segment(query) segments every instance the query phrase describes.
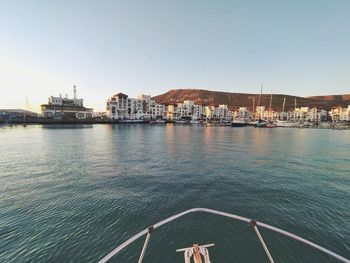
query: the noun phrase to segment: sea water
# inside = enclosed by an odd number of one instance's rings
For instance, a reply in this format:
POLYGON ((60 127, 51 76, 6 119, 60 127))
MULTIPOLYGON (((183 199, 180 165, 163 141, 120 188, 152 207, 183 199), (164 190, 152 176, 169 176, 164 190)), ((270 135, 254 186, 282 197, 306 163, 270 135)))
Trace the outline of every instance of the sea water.
MULTIPOLYGON (((117 246, 138 232, 159 221, 189 208, 202 207, 225 211, 261 221, 294 233, 350 258, 350 131, 310 129, 263 129, 245 128, 131 124, 127 125, 54 126, 0 127, 0 262, 96 262, 117 246)), ((216 243, 215 247, 209 249, 212 262, 269 262, 250 224, 202 213, 186 216, 155 230, 152 234, 144 262, 183 262, 183 254, 174 252, 178 248, 187 247, 195 243, 216 243)), ((260 228, 261 233, 276 262, 335 262, 329 256, 279 234, 260 228)), ((137 262, 144 241, 144 237, 121 252, 110 262, 137 262)))

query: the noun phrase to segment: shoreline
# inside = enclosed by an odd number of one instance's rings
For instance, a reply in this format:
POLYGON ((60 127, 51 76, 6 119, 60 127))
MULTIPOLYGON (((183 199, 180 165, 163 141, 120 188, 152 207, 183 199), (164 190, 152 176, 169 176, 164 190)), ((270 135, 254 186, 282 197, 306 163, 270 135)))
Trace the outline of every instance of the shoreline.
MULTIPOLYGON (((86 119, 82 120, 76 119, 61 120, 49 119, 27 119, 25 122, 21 119, 16 119, 9 122, 0 122, 0 127, 9 126, 16 126, 39 125, 91 125, 98 124, 113 125, 117 124, 122 125, 141 125, 139 124, 146 125, 144 124, 151 125, 162 126, 170 124, 181 126, 192 126, 215 127, 228 127, 236 129, 247 128, 254 128, 253 126, 237 127, 233 127, 230 125, 220 125, 218 124, 212 125, 184 123, 177 123, 173 121, 167 121, 164 123, 154 124, 156 123, 150 123, 150 120, 132 122, 134 121, 126 121, 103 119, 86 119)), ((283 128, 306 129, 321 129, 344 130, 350 130, 350 124, 342 124, 340 123, 335 125, 330 124, 329 126, 319 125, 308 127, 301 127, 297 126, 293 127, 273 127, 276 128, 283 128)), ((261 129, 272 129, 270 128, 264 127, 261 129)))

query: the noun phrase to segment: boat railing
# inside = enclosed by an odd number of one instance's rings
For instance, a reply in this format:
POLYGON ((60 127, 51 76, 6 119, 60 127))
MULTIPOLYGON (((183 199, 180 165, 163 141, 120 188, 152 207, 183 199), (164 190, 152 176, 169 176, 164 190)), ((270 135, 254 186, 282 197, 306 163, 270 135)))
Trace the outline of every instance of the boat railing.
POLYGON ((269 251, 267 246, 258 228, 259 227, 265 228, 283 235, 305 244, 314 248, 340 261, 341 262, 350 263, 350 260, 315 243, 311 241, 305 239, 299 236, 289 232, 273 226, 261 222, 237 215, 225 212, 204 208, 193 208, 174 215, 159 222, 138 233, 117 247, 107 255, 98 262, 101 263, 105 263, 118 253, 129 245, 137 240, 146 234, 146 238, 139 258, 138 263, 142 263, 150 238, 154 230, 179 218, 191 213, 199 212, 203 212, 217 215, 245 222, 251 225, 255 232, 266 254, 269 259, 270 263, 274 263, 273 257, 269 251))

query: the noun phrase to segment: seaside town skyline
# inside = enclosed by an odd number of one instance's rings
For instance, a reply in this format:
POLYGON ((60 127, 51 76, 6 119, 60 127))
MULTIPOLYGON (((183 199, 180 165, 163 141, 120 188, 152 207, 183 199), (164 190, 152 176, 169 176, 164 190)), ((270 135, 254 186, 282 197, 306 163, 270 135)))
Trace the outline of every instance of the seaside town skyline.
POLYGON ((262 93, 262 86, 260 95, 247 96, 252 105, 244 104, 242 99, 237 100, 241 104, 233 106, 213 100, 213 97, 205 99, 184 99, 178 100, 168 97, 169 102, 160 102, 161 98, 149 95, 141 94, 134 98, 120 92, 110 96, 106 101, 104 111, 97 111, 90 107, 84 105, 84 99, 77 94, 77 88, 74 84, 72 98, 67 94, 48 97, 48 102, 41 104, 41 111, 39 115, 27 109, 23 110, 11 110, 2 109, 0 117, 2 122, 13 122, 26 123, 26 118, 30 117, 30 122, 39 123, 50 123, 85 120, 89 122, 100 123, 130 122, 137 123, 160 123, 170 122, 182 124, 193 124, 229 126, 263 125, 269 127, 301 127, 317 127, 322 123, 327 124, 322 127, 334 128, 334 124, 340 122, 348 124, 350 120, 350 105, 347 104, 348 100, 342 102, 343 106, 335 104, 335 101, 327 101, 334 104, 328 111, 324 107, 313 105, 305 105, 305 101, 297 103, 298 98, 294 96, 294 107, 286 107, 286 96, 284 97, 282 108, 272 105, 273 94, 270 94, 268 104, 262 93))
MULTIPOLYGON (((21 103, 16 104, 12 105, 4 103, 0 107, 0 108, 5 109, 23 109, 29 111, 35 112, 40 114, 42 111, 41 106, 46 99, 52 97, 58 97, 67 98, 76 96, 71 88, 70 92, 66 92, 62 93, 62 91, 54 94, 47 95, 45 99, 38 104, 31 103, 31 97, 26 95, 21 103)), ((162 95, 174 90, 198 90, 198 91, 202 90, 210 92, 222 92, 242 94, 255 95, 259 95, 259 92, 253 93, 246 92, 224 91, 216 90, 194 89, 172 89, 165 92, 161 94, 151 94, 143 92, 139 92, 134 95, 129 96, 137 98, 141 96, 146 95, 152 97, 162 95)), ((98 102, 97 103, 95 99, 95 103, 92 102, 88 102, 92 108, 97 112, 106 112, 106 106, 104 102, 98 102), (91 105, 96 105, 92 107, 91 105)), ((293 96, 303 98, 313 97, 320 96, 335 96, 350 95, 349 93, 345 94, 314 94, 310 96, 305 97, 286 93, 281 93, 277 95, 288 96, 293 96)), ((263 92, 262 87, 260 91, 262 96, 270 96, 271 94, 276 95, 273 93, 263 92)), ((110 97, 110 94, 117 93, 121 91, 112 91, 107 97, 110 97)), ((84 97, 80 94, 85 94, 79 90, 80 97, 84 97)), ((214 103, 211 103, 211 106, 219 106, 214 103)), ((237 108, 243 105, 236 105, 237 108)), ((129 93, 125 91, 121 93, 129 93)), ((335 104, 332 106, 340 106, 335 104)), ((77 87, 74 84, 73 87, 77 87)), ((85 98, 84 101, 88 101, 85 98)), ((264 106, 269 106, 267 105, 261 105, 264 106)))

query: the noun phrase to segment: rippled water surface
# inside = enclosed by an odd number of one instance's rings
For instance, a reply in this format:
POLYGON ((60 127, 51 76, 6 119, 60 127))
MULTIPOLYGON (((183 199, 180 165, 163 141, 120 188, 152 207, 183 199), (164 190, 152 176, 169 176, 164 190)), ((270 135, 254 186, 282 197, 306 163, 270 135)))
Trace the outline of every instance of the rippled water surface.
MULTIPOLYGON (((4 127, 0 129, 0 262, 96 262, 122 242, 142 229, 171 215, 193 207, 205 207, 230 212, 265 222, 302 236, 345 256, 350 258, 350 132, 337 130, 293 129, 262 129, 221 127, 125 125, 96 125, 92 126, 50 126, 4 127)), ((216 246, 210 249, 212 262, 268 262, 254 232, 249 225, 212 215, 193 214, 158 229, 153 234, 144 262, 183 262, 183 255, 175 252, 176 248, 186 247, 194 243, 216 242, 216 246)), ((267 244, 277 262, 335 262, 323 254, 280 235, 261 229, 267 244)), ((143 238, 114 258, 114 262, 136 262, 143 243, 143 238)))

